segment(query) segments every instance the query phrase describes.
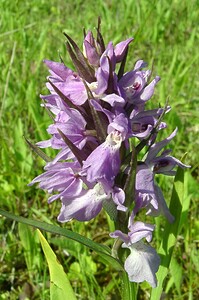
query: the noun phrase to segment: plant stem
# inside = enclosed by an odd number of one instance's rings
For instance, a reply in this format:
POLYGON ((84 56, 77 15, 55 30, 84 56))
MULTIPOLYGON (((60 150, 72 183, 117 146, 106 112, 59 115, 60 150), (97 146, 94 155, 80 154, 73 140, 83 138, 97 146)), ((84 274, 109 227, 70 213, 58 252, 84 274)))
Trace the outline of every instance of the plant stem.
POLYGON ((137 294, 138 288, 137 283, 131 282, 129 280, 128 276, 126 272, 121 272, 122 287, 122 291, 121 296, 122 296, 122 300, 137 300, 137 294))

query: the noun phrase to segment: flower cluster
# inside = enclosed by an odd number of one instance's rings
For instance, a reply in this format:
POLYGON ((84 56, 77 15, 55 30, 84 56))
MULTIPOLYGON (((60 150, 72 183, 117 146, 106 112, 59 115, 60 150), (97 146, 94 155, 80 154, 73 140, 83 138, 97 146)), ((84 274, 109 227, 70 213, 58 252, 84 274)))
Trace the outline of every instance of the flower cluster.
POLYGON ((30 184, 39 183, 39 187, 45 190, 50 194, 49 203, 58 199, 61 201, 61 210, 57 220, 61 222, 67 222, 73 218, 80 221, 87 221, 97 216, 103 207, 115 222, 116 230, 109 236, 119 239, 123 242, 122 247, 130 249, 130 254, 124 263, 124 267, 129 276, 129 280, 137 282, 148 281, 152 288, 156 286, 156 273, 159 267, 160 259, 155 250, 149 245, 155 226, 136 220, 141 209, 146 209, 146 214, 154 216, 162 214, 172 223, 173 217, 170 213, 160 189, 155 180, 155 174, 175 175, 174 166, 187 167, 178 160, 170 155, 170 150, 162 150, 176 135, 177 129, 165 140, 156 143, 158 132, 167 126, 162 120, 163 115, 171 110, 169 106, 150 110, 146 110, 146 104, 153 96, 155 87, 161 78, 157 76, 151 80, 151 71, 146 68, 146 63, 142 60, 137 61, 132 71, 124 72, 129 44, 134 40, 130 38, 115 45, 110 41, 106 47, 98 24, 96 40, 90 30, 83 38, 83 52, 67 34, 67 49, 76 71, 70 69, 62 62, 44 61, 50 72, 47 84, 50 94, 41 96, 45 107, 53 118, 53 124, 49 126, 47 130, 51 139, 37 143, 40 148, 50 147, 59 150, 57 155, 45 165, 45 172, 34 179, 30 184), (137 156, 141 156, 141 150, 145 147, 145 155, 137 161, 137 156), (132 185, 132 193, 127 192, 132 185))

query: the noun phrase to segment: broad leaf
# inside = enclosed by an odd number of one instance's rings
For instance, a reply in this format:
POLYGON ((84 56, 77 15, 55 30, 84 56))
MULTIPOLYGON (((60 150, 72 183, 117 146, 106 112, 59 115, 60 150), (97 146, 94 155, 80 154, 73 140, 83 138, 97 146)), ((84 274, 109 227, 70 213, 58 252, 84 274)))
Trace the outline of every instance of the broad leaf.
POLYGON ((42 247, 44 253, 48 264, 50 275, 50 299, 53 300, 62 300, 64 299, 77 300, 77 299, 71 286, 66 274, 65 273, 62 266, 57 259, 56 255, 55 254, 42 234, 40 230, 37 229, 39 237, 42 247))

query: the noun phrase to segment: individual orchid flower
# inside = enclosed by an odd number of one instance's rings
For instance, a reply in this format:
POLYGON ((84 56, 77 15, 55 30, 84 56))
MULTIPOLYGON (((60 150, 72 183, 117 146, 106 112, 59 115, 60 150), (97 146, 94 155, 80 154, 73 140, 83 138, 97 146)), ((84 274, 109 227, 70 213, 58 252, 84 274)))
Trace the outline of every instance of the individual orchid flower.
POLYGON ((129 122, 124 114, 120 114, 114 118, 112 122, 108 125, 107 130, 108 135, 104 143, 100 144, 87 158, 83 163, 82 174, 87 175, 87 180, 91 182, 105 180, 113 187, 114 180, 119 171, 120 165, 121 164, 120 157, 120 148, 123 141, 125 140, 129 133, 130 128, 129 127, 129 122), (95 159, 99 157, 101 159, 95 159))
POLYGON ((109 94, 114 93, 117 89, 117 78, 115 72, 116 61, 113 44, 110 42, 107 47, 105 51, 102 55, 100 59, 100 65, 96 72, 97 84, 97 88, 95 92, 96 94, 101 95, 105 94, 105 93, 109 94), (109 79, 111 78, 112 80, 109 79))
POLYGON ((89 131, 86 130, 86 122, 84 118, 79 111, 64 106, 64 109, 59 111, 60 112, 56 115, 54 124, 50 125, 46 131, 52 136, 49 140, 38 142, 37 145, 42 148, 50 147, 54 149, 63 149, 54 160, 54 162, 65 159, 69 159, 74 158, 74 156, 69 147, 68 147, 60 133, 60 130, 77 148, 82 149, 88 141, 96 143, 96 137, 89 135, 89 131))
POLYGON ((89 155, 87 159, 83 162, 82 175, 86 174, 88 182, 93 182, 102 180, 106 180, 112 187, 115 177, 119 171, 121 161, 120 160, 120 155, 119 151, 122 143, 122 134, 117 131, 112 131, 107 137, 105 142, 101 144, 89 155))
MULTIPOLYGON (((138 112, 135 110, 132 111, 130 117, 132 129, 132 136, 136 137, 139 139, 147 138, 152 132, 157 123, 159 118, 163 112, 163 109, 159 109, 149 110, 138 112)), ((158 130, 164 129, 167 126, 165 122, 160 122, 157 129, 158 130)), ((168 107, 166 112, 168 112, 170 108, 168 107)))
POLYGON ((154 89, 160 78, 161 77, 157 76, 148 85, 148 80, 151 73, 149 70, 145 71, 140 71, 140 69, 146 66, 146 63, 142 61, 138 61, 135 66, 133 71, 128 72, 120 79, 119 84, 122 94, 127 100, 129 104, 132 104, 139 107, 141 104, 141 107, 151 98, 154 92, 154 89))
POLYGON ((85 56, 88 60, 90 64, 91 65, 95 67, 99 67, 100 53, 100 46, 96 40, 93 36, 92 32, 90 31, 88 31, 88 32, 85 38, 84 37, 83 48, 83 52, 85 56))
POLYGON ((124 201, 124 195, 121 189, 117 187, 110 188, 105 184, 100 183, 96 183, 92 188, 84 190, 78 195, 70 198, 63 195, 61 198, 62 205, 60 213, 58 217, 58 221, 63 222, 67 222, 73 218, 80 221, 87 221, 92 219, 98 215, 103 207, 103 202, 107 202, 115 206, 116 212, 118 208, 118 210, 125 211, 128 209, 123 205, 124 201))
POLYGON ((102 208, 102 204, 104 200, 106 200, 110 198, 110 194, 107 194, 104 190, 102 184, 98 183, 91 189, 84 190, 79 196, 68 198, 62 197, 61 202, 62 200, 62 205, 60 213, 58 217, 58 221, 63 222, 67 222, 74 218, 75 219, 81 221, 86 221, 90 220, 98 215, 102 208))
POLYGON ((141 283, 139 282, 147 281, 152 287, 156 287, 157 285, 156 273, 158 270, 160 262, 160 258, 154 248, 147 244, 142 241, 144 237, 149 243, 152 238, 152 232, 155 226, 141 222, 136 222, 129 225, 129 231, 127 235, 119 230, 117 230, 109 235, 113 238, 120 238, 123 242, 122 247, 130 250, 130 255, 126 259, 124 263, 124 267, 128 275, 130 281, 136 282, 141 283))
POLYGON ((133 39, 134 38, 130 38, 125 41, 119 43, 114 47, 112 42, 110 42, 102 55, 100 59, 100 65, 97 71, 96 72, 97 84, 97 88, 95 92, 95 93, 99 95, 103 95, 105 93, 109 94, 114 93, 120 93, 120 90, 118 86, 118 79, 115 72, 116 63, 121 62, 125 55, 129 44, 133 39))
POLYGON ((81 177, 78 173, 80 172, 81 168, 77 162, 59 162, 55 163, 48 163, 45 167, 45 172, 33 179, 29 186, 39 182, 39 187, 44 190, 48 191, 49 194, 56 192, 53 196, 49 197, 48 202, 50 203, 53 201, 63 197, 67 198, 74 197, 78 196, 82 192, 83 188, 83 181, 81 177))
POLYGON ((65 96, 74 104, 76 105, 80 105, 84 104, 88 97, 86 91, 85 87, 81 79, 77 73, 71 70, 61 63, 45 60, 44 61, 44 62, 49 68, 51 75, 48 77, 48 81, 46 85, 49 90, 51 94, 55 94, 55 90, 52 85, 52 84, 65 96))
POLYGON ((127 49, 129 45, 134 39, 132 38, 128 38, 128 39, 117 44, 116 45, 114 48, 114 51, 117 64, 118 63, 122 61, 126 53, 127 49))
POLYGON ((172 170, 177 166, 181 167, 182 168, 187 168, 191 166, 189 166, 184 164, 177 159, 169 155, 168 154, 172 151, 170 150, 166 150, 161 153, 161 155, 157 156, 158 153, 174 138, 177 133, 177 129, 175 129, 170 136, 162 141, 152 145, 149 150, 145 160, 145 163, 152 169, 154 173, 158 174, 171 175, 175 175, 175 171, 172 170))
POLYGON ((172 170, 177 166, 184 168, 189 167, 173 157, 168 155, 170 151, 166 150, 159 156, 157 158, 157 155, 161 150, 164 147, 169 143, 176 134, 177 130, 175 130, 169 137, 162 141, 151 146, 149 151, 144 162, 140 163, 137 167, 136 178, 136 203, 134 209, 135 215, 139 210, 141 208, 147 208, 147 214, 155 216, 161 214, 165 215, 170 222, 174 221, 173 217, 170 213, 165 201, 161 190, 155 182, 155 174, 174 175, 175 171, 172 170))

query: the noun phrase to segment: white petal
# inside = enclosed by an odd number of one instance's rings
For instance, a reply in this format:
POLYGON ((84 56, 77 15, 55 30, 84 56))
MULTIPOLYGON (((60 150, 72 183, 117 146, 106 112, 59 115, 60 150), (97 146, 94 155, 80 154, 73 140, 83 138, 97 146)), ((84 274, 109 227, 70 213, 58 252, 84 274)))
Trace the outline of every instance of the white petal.
POLYGON ((123 244, 123 247, 128 247, 131 251, 131 253, 127 258, 125 262, 124 267, 129 276, 129 280, 135 282, 140 282, 147 281, 152 287, 156 287, 157 285, 157 281, 155 273, 156 273, 159 267, 160 261, 160 259, 154 248, 141 242, 137 242, 139 243, 134 244, 129 247, 126 246, 128 245, 123 244))

